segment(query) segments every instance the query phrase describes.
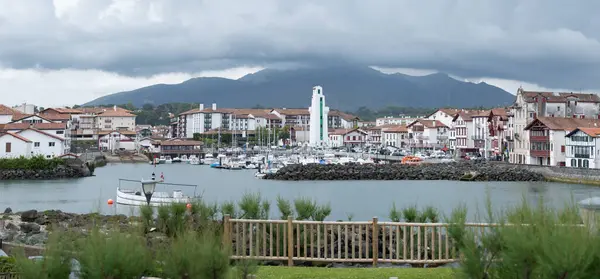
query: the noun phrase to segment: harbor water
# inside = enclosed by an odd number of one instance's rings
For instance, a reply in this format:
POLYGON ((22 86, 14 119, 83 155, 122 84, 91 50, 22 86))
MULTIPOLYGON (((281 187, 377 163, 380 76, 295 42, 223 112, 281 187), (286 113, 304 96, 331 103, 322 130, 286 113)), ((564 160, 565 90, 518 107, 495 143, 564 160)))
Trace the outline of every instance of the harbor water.
MULTIPOLYGON (((368 220, 376 215, 382 220, 387 220, 388 212, 394 202, 398 208, 414 205, 420 207, 433 206, 439 209, 442 215, 450 213, 452 209, 462 204, 466 205, 469 211, 470 219, 475 220, 477 215, 485 215, 485 202, 489 196, 494 209, 498 210, 520 203, 524 197, 533 204, 542 200, 554 207, 561 207, 570 202, 577 201, 593 196, 600 196, 600 188, 582 185, 540 182, 483 182, 437 181, 285 181, 261 180, 254 177, 254 170, 221 170, 203 166, 184 164, 171 164, 159 165, 155 168, 147 164, 110 164, 95 171, 96 176, 77 179, 42 181, 0 181, 0 211, 9 206, 15 211, 34 209, 41 210, 57 209, 68 212, 81 213, 100 212, 106 214, 136 214, 135 208, 122 205, 107 205, 107 199, 115 199, 119 178, 138 180, 146 179, 154 172, 164 174, 165 182, 198 185, 196 192, 209 202, 237 201, 247 192, 260 192, 262 196, 271 201, 271 216, 280 217, 275 203, 278 195, 289 200, 300 197, 310 197, 321 203, 330 203, 332 210, 329 220, 347 220, 349 215, 355 220, 368 220)), ((171 191, 179 189, 190 196, 194 193, 194 187, 164 187, 158 186, 157 191, 171 191)), ((136 188, 140 185, 130 183, 121 185, 126 188, 136 188)))

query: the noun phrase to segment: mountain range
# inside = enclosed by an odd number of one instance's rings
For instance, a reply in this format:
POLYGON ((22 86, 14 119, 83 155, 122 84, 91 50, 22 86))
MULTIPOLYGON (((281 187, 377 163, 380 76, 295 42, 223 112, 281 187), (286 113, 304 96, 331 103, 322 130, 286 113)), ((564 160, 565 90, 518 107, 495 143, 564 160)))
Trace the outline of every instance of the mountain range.
POLYGON ((412 76, 401 74, 386 74, 366 66, 323 67, 303 68, 290 70, 266 69, 245 76, 237 80, 211 77, 193 78, 179 84, 158 84, 129 91, 111 94, 84 104, 84 106, 132 103, 136 107, 149 103, 155 105, 178 102, 187 103, 202 103, 208 105, 215 102, 220 107, 309 107, 312 93, 312 86, 322 85, 328 106, 335 109, 354 111, 360 107, 379 108, 390 106, 434 108, 441 107, 491 107, 508 105, 514 101, 514 95, 487 83, 473 83, 460 81, 442 73, 438 73, 425 76, 412 76))

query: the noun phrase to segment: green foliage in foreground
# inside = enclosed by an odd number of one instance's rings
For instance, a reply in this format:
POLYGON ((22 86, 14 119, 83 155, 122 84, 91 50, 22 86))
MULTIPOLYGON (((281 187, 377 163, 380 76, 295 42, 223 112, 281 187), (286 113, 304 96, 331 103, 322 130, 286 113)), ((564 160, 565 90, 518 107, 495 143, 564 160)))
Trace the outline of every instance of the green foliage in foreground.
MULTIPOLYGON (((87 236, 76 235, 67 231, 53 231, 47 243, 42 260, 33 261, 24 256, 23 251, 17 251, 13 271, 18 272, 20 279, 59 279, 68 278, 73 269, 73 259, 79 263, 79 279, 138 278, 144 276, 151 276, 163 278, 210 279, 226 279, 241 278, 242 270, 257 270, 246 263, 237 267, 230 260, 230 251, 222 246, 222 232, 219 225, 213 222, 206 222, 201 226, 192 226, 194 214, 185 211, 185 227, 172 223, 166 225, 178 230, 168 238, 164 238, 145 233, 143 229, 149 223, 139 223, 139 229, 126 232, 120 231, 116 228, 108 233, 95 228, 87 236)), ((165 207, 173 218, 180 211, 179 207, 165 207)))
POLYGON ((21 156, 17 158, 4 158, 0 159, 0 169, 9 169, 13 170, 17 169, 28 170, 44 170, 53 169, 60 165, 64 165, 64 160, 59 158, 46 159, 44 156, 38 156, 27 158, 21 156))
POLYGON ((305 267, 261 267, 258 272, 257 278, 264 279, 318 279, 324 278, 333 279, 386 279, 392 277, 411 279, 438 279, 455 278, 455 270, 448 268, 432 268, 428 269, 412 268, 403 269, 397 268, 327 268, 305 267))
POLYGON ((466 207, 459 208, 452 213, 449 222, 453 224, 449 229, 450 235, 458 248, 461 256, 461 278, 487 278, 491 279, 512 278, 556 278, 571 279, 598 278, 600 273, 600 235, 589 227, 581 225, 581 219, 576 206, 568 206, 561 210, 555 210, 548 207, 542 202, 535 206, 529 204, 524 200, 521 204, 500 214, 494 214, 488 201, 488 223, 498 223, 498 227, 488 228, 482 233, 465 225, 466 207))

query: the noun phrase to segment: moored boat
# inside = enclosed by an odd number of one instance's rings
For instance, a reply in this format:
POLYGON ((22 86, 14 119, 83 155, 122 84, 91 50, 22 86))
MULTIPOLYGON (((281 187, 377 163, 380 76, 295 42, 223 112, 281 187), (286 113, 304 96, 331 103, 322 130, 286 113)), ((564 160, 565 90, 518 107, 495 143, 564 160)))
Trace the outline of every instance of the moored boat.
MULTIPOLYGON (((154 190, 158 184, 166 186, 189 187, 197 188, 197 185, 177 184, 166 183, 165 184, 161 174, 161 180, 154 180, 154 174, 152 180, 140 180, 142 181, 123 179, 119 179, 119 185, 117 188, 116 203, 119 204, 137 206, 143 205, 158 206, 176 203, 192 203, 197 199, 195 196, 190 196, 184 195, 182 191, 178 189, 173 190, 172 192, 162 191, 154 191, 154 190), (139 187, 132 189, 127 189, 122 187, 122 182, 130 182, 139 183, 139 187), (149 202, 144 192, 145 187, 153 190, 149 202)), ((194 190, 194 195, 196 191, 194 190)))

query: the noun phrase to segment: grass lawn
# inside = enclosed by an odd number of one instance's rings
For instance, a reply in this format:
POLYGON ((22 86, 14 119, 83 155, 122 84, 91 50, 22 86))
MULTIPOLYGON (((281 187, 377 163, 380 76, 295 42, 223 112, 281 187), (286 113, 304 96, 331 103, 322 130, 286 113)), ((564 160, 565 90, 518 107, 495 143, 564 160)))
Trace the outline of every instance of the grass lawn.
POLYGON ((367 279, 387 279, 390 277, 395 277, 409 279, 444 279, 455 278, 455 271, 450 268, 324 268, 302 267, 277 267, 263 266, 258 270, 257 278, 262 279, 309 279, 314 278, 367 279))

